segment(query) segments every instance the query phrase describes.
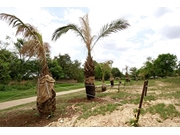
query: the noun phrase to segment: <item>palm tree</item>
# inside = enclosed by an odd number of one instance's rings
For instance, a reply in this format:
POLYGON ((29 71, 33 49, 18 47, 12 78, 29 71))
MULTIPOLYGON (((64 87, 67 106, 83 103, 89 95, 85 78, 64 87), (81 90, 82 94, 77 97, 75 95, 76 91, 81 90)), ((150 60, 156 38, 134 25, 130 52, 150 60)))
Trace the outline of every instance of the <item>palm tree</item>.
POLYGON ((46 58, 46 54, 50 51, 49 49, 50 47, 48 43, 44 42, 42 36, 35 27, 27 23, 26 24, 24 23, 18 18, 16 16, 4 13, 1 13, 0 15, 0 19, 5 21, 14 28, 17 28, 16 35, 22 34, 24 39, 28 41, 24 43, 20 51, 22 55, 23 54, 24 54, 30 57, 34 56, 38 58, 40 60, 42 69, 41 70, 41 74, 39 77, 38 82, 37 108, 40 114, 49 114, 55 111, 56 107, 56 103, 55 98, 56 94, 53 87, 54 87, 54 80, 51 76, 49 72, 49 71, 46 58))
POLYGON ((91 29, 89 25, 88 14, 83 17, 80 17, 81 28, 74 24, 69 24, 65 26, 57 28, 54 32, 52 36, 52 40, 56 41, 60 36, 64 34, 70 30, 74 31, 77 35, 81 37, 86 46, 88 53, 84 66, 85 85, 87 98, 90 99, 95 97, 95 86, 94 82, 95 78, 94 71, 95 68, 94 67, 93 58, 92 60, 91 52, 94 47, 99 39, 106 37, 110 34, 116 32, 117 32, 120 30, 126 29, 129 25, 127 21, 123 19, 118 19, 113 21, 109 24, 104 25, 97 36, 94 35, 93 37, 91 34, 91 29))
POLYGON ((111 77, 111 66, 113 62, 112 60, 108 60, 110 61, 106 61, 103 63, 98 64, 100 65, 100 68, 102 72, 102 91, 106 91, 106 86, 104 76, 105 78, 105 73, 108 69, 110 71, 108 71, 110 74, 111 77))

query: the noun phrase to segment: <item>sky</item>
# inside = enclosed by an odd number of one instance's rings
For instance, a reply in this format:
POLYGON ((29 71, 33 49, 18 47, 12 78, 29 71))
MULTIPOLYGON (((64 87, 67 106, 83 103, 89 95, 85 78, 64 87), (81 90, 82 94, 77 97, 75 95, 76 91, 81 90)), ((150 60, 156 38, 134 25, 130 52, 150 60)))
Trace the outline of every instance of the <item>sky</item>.
MULTIPOLYGON (((14 5, 7 6, 7 3, 0 7, 0 13, 6 13, 14 15, 21 19, 25 23, 29 23, 37 28, 43 37, 43 41, 49 43, 51 47, 51 57, 65 54, 69 54, 72 60, 79 60, 83 65, 87 55, 86 47, 79 36, 78 38, 72 30, 63 35, 56 41, 51 41, 52 35, 57 28, 73 23, 80 26, 79 18, 87 14, 88 14, 90 26, 92 31, 92 35, 97 35, 103 25, 120 18, 127 20, 130 25, 127 29, 111 34, 107 37, 99 40, 92 51, 93 59, 99 62, 104 62, 109 60, 113 61, 112 67, 116 67, 123 72, 126 66, 140 68, 147 59, 147 57, 157 58, 159 54, 168 53, 176 55, 180 61, 179 45, 180 43, 180 21, 179 17, 180 13, 180 6, 167 3, 163 6, 151 4, 150 6, 144 2, 144 6, 138 4, 134 2, 129 7, 129 3, 113 4, 109 4, 108 2, 104 2, 106 6, 101 3, 101 5, 93 4, 88 2, 88 4, 72 5, 67 3, 65 4, 54 4, 52 5, 48 3, 32 7, 32 3, 24 6, 14 5)), ((7 34, 15 40, 14 34, 16 29, 11 27, 4 21, 0 20, 0 40, 4 41, 7 34)))

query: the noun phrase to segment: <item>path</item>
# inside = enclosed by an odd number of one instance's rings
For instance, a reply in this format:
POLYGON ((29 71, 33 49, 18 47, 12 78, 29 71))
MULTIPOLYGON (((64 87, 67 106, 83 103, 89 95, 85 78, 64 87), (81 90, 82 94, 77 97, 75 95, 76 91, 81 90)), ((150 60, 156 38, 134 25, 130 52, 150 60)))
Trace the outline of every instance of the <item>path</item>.
MULTIPOLYGON (((4 102, 0 103, 0 110, 6 109, 12 107, 28 103, 33 102, 35 102, 37 97, 38 96, 34 96, 34 97, 27 98, 15 100, 4 102)), ((79 88, 81 89, 77 89, 69 91, 57 92, 56 95, 57 96, 71 93, 78 92, 86 89, 84 88, 79 88)))

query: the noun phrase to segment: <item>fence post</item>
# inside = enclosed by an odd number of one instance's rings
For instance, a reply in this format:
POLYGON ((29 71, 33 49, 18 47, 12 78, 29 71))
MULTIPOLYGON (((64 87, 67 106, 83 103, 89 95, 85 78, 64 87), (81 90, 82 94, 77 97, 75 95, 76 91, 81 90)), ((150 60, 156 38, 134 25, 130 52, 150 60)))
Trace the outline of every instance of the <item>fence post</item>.
POLYGON ((121 79, 118 84, 118 92, 119 94, 120 90, 121 79))
POLYGON ((147 94, 147 90, 148 80, 145 80, 144 83, 142 92, 140 101, 138 109, 138 111, 136 119, 138 121, 136 121, 138 124, 139 117, 141 110, 143 99, 145 94, 147 94))
POLYGON ((145 95, 146 97, 147 93, 148 81, 146 83, 145 91, 145 95))

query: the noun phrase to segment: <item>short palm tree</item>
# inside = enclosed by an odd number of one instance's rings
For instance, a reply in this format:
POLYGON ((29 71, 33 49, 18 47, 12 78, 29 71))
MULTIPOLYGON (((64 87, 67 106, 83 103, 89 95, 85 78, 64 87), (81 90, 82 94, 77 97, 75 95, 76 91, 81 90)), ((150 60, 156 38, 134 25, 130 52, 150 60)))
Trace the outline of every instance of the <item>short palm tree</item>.
POLYGON ((94 98, 95 96, 95 88, 94 79, 95 81, 94 67, 93 58, 92 60, 91 52, 98 40, 104 37, 106 37, 110 34, 116 32, 120 30, 126 29, 129 25, 129 24, 126 20, 122 19, 118 19, 114 21, 113 21, 109 24, 104 25, 97 36, 94 35, 93 37, 91 34, 91 29, 89 25, 88 14, 83 17, 80 17, 81 28, 74 24, 69 24, 65 26, 57 28, 54 32, 52 36, 52 40, 56 41, 62 35, 71 30, 77 33, 77 35, 81 37, 86 46, 88 54, 84 65, 85 86, 86 90, 86 94, 88 99, 94 98))
POLYGON ((42 66, 41 75, 38 82, 37 108, 40 114, 46 114, 54 112, 56 108, 56 103, 55 98, 56 94, 53 87, 54 87, 54 80, 51 76, 49 72, 49 71, 46 58, 46 54, 50 51, 49 48, 50 47, 48 43, 44 42, 42 36, 35 27, 27 23, 28 24, 23 23, 20 19, 13 15, 2 13, 0 15, 0 19, 5 21, 14 28, 14 27, 17 28, 16 35, 22 34, 24 39, 28 40, 25 42, 20 51, 22 55, 23 54, 24 54, 30 57, 34 56, 38 58, 41 62, 41 68, 42 66))
POLYGON ((110 73, 111 76, 111 67, 110 67, 110 64, 112 64, 113 61, 110 60, 103 63, 98 64, 100 65, 100 68, 102 72, 102 91, 106 91, 106 84, 105 84, 105 80, 104 77, 105 77, 105 73, 107 71, 110 73), (108 70, 109 70, 109 71, 108 70))

